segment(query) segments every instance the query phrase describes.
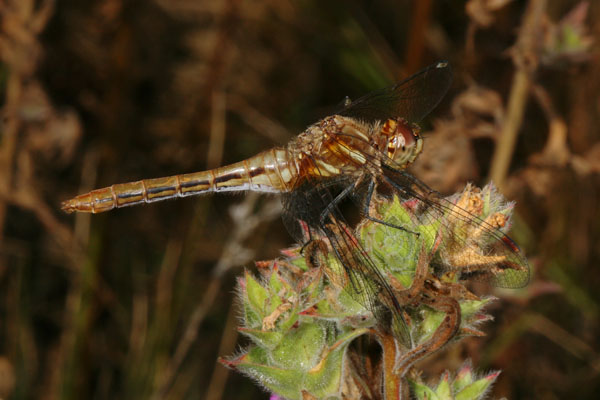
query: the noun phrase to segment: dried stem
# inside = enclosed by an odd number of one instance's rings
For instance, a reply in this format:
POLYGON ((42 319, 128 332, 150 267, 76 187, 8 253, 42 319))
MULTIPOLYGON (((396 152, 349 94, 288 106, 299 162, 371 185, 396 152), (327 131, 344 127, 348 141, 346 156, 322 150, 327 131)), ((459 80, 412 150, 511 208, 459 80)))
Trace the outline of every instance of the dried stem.
POLYGON ((391 335, 379 332, 374 332, 375 335, 379 340, 382 350, 383 357, 384 387, 385 399, 389 400, 407 398, 408 392, 408 386, 402 383, 403 378, 395 372, 396 362, 398 350, 395 339, 391 335))
POLYGON ((532 77, 537 67, 538 59, 539 35, 546 6, 546 0, 530 0, 520 31, 518 40, 512 52, 516 69, 511 87, 507 109, 507 113, 502 127, 501 134, 497 142, 492 162, 490 176, 491 180, 502 190, 514 149, 519 129, 521 125, 532 77))
POLYGON ((177 373, 197 338, 200 325, 209 311, 212 307, 219 292, 223 275, 231 268, 242 265, 251 261, 254 255, 252 251, 244 248, 243 244, 254 232, 260 223, 271 220, 279 216, 280 210, 278 199, 267 202, 255 214, 254 209, 259 196, 255 194, 249 194, 241 205, 237 206, 231 214, 234 220, 235 228, 230 237, 230 241, 226 245, 223 251, 223 255, 213 270, 213 275, 202 301, 194 310, 189 320, 181 340, 178 344, 173 357, 169 360, 155 392, 151 398, 156 399, 161 399, 167 396, 172 386, 177 373))
POLYGON ((408 73, 413 73, 419 69, 422 64, 422 61, 427 27, 429 28, 432 9, 432 4, 431 0, 422 0, 413 3, 412 24, 408 41, 405 59, 406 61, 406 69, 408 73))

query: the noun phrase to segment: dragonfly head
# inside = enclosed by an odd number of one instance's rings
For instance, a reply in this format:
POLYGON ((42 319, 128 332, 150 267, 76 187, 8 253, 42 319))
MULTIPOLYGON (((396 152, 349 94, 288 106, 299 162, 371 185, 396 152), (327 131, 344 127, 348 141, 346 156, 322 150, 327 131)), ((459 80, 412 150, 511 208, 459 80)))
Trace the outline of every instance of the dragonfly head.
POLYGON ((380 131, 385 147, 381 149, 386 153, 389 159, 393 160, 396 165, 403 167, 407 166, 414 161, 422 150, 423 146, 423 140, 420 135, 420 128, 415 124, 410 124, 404 120, 400 119, 388 119, 384 124, 380 131))

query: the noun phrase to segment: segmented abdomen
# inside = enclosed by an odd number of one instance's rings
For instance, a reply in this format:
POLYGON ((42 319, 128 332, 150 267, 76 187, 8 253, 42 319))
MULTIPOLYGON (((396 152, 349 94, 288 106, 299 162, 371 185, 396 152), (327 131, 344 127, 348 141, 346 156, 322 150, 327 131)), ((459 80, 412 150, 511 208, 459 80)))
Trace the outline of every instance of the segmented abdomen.
POLYGON ((240 191, 283 192, 291 190, 298 173, 297 169, 291 159, 289 152, 283 148, 275 148, 256 155, 244 161, 211 170, 161 178, 149 179, 129 183, 117 184, 83 194, 62 203, 62 209, 69 213, 75 211, 97 213, 126 206, 206 193, 222 191, 240 191))

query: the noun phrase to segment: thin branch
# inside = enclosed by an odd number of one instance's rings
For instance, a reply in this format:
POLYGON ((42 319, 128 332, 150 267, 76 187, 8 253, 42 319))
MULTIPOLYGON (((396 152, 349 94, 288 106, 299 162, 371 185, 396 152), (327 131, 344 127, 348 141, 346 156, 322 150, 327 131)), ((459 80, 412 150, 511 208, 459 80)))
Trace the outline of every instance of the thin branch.
POLYGON ((193 311, 183 335, 175 351, 174 355, 169 361, 155 392, 150 398, 155 399, 163 399, 167 396, 172 386, 178 371, 189 353, 197 338, 200 325, 213 305, 219 292, 223 276, 229 269, 250 262, 255 254, 242 245, 254 232, 260 224, 278 217, 281 209, 279 199, 273 199, 264 203, 258 212, 254 211, 259 195, 251 192, 243 202, 232 209, 231 215, 234 221, 234 229, 219 261, 214 268, 211 281, 201 302, 193 311))
POLYGON ((502 190, 514 150, 519 129, 521 125, 533 74, 537 68, 538 60, 539 35, 545 13, 546 0, 530 0, 524 18, 516 45, 511 51, 516 69, 511 88, 506 117, 495 150, 491 166, 490 179, 502 190))

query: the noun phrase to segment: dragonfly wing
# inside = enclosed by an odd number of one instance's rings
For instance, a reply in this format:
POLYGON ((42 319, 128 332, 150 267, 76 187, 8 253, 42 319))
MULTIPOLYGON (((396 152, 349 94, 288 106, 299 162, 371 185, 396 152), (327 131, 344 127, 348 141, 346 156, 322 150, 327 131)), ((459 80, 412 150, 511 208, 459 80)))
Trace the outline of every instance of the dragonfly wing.
MULTIPOLYGON (((472 188, 464 191, 461 198, 445 198, 406 171, 403 165, 399 165, 385 155, 379 152, 363 152, 369 170, 380 170, 375 176, 377 191, 371 195, 365 190, 364 183, 356 185, 352 195, 363 205, 374 197, 396 195, 401 199, 419 221, 419 228, 427 237, 443 239, 438 263, 441 270, 458 271, 460 279, 476 279, 486 281, 498 287, 518 288, 528 285, 530 274, 530 267, 528 261, 515 243, 505 232, 510 226, 508 211, 512 206, 500 207, 499 198, 493 187, 488 187, 486 194, 488 205, 483 198, 484 193, 478 194, 472 188), (505 213, 492 212, 491 208, 501 210, 505 213)), ((411 231, 413 227, 404 227, 411 231)))
POLYGON ((508 229, 510 222, 505 214, 491 212, 483 197, 492 198, 494 188, 488 188, 486 193, 481 193, 468 187, 462 195, 446 199, 413 176, 404 171, 384 167, 382 181, 388 184, 401 199, 405 200, 420 220, 421 227, 427 235, 441 237, 442 242, 440 266, 447 271, 458 271, 460 279, 474 279, 486 281, 497 287, 512 288, 519 288, 527 285, 530 277, 530 265, 521 250, 503 231, 508 229))
POLYGON ((450 65, 446 62, 438 62, 427 67, 408 78, 387 88, 372 92, 354 101, 348 103, 335 114, 357 118, 368 122, 372 122, 377 120, 384 121, 390 118, 402 117, 411 123, 419 122, 436 107, 449 89, 452 79, 452 73, 450 65))
POLYGON ((385 329, 390 329, 394 336, 407 348, 412 348, 412 340, 408 325, 402 315, 402 307, 383 273, 379 269, 345 223, 339 220, 332 214, 327 218, 332 222, 324 226, 323 230, 329 241, 337 258, 342 265, 346 277, 345 284, 346 291, 358 302, 373 313, 377 321, 379 321, 385 329))
POLYGON ((284 195, 284 222, 292 234, 299 240, 303 240, 300 236, 299 220, 307 224, 311 232, 311 239, 326 237, 334 253, 342 268, 328 270, 335 275, 329 279, 344 289, 354 299, 372 313, 383 328, 391 325, 392 332, 403 345, 410 347, 411 339, 408 327, 402 316, 402 308, 387 280, 352 233, 350 226, 335 203, 335 193, 353 183, 347 179, 339 178, 336 179, 312 179, 290 193, 284 195))

